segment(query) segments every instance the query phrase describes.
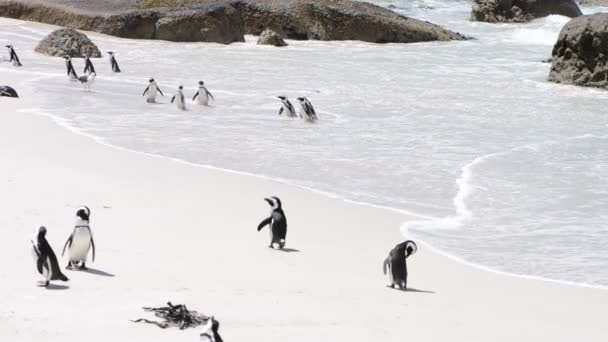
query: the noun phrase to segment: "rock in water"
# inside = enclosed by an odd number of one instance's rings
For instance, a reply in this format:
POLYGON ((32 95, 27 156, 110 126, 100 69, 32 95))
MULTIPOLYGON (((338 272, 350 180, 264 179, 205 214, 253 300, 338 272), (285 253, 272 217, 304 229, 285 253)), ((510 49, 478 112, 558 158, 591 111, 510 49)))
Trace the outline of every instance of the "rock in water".
POLYGON ((548 80, 552 82, 594 87, 608 87, 608 13, 602 13, 591 15, 587 15, 576 18, 567 23, 560 33, 552 53, 553 61, 548 80))
POLYGON ((84 34, 73 29, 68 29, 64 28, 53 31, 40 42, 35 49, 35 51, 46 55, 64 57, 62 56, 79 57, 87 56, 92 57, 101 57, 101 53, 97 46, 84 34))
POLYGON ((270 45, 274 46, 279 47, 287 46, 288 45, 283 39, 280 34, 274 31, 268 29, 264 31, 263 31, 258 40, 257 45, 270 45))
POLYGON ((524 22, 554 14, 572 17, 578 17, 582 14, 575 0, 474 0, 471 18, 474 21, 480 21, 493 23, 504 22, 524 22))

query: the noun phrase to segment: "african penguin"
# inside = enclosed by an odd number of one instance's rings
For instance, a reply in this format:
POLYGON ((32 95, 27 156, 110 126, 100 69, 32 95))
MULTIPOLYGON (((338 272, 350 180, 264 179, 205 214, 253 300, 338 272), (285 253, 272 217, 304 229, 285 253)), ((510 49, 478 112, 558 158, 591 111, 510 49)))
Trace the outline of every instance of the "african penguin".
POLYGON ((276 248, 275 245, 277 245, 279 249, 283 249, 286 243, 287 225, 286 217, 284 213, 282 208, 282 204, 279 198, 272 196, 274 197, 264 199, 271 207, 271 211, 270 216, 262 221, 258 226, 257 230, 259 231, 267 225, 271 226, 270 227, 270 243, 269 248, 276 248))
POLYGON ((87 206, 79 207, 76 213, 76 223, 73 231, 67 240, 63 248, 62 257, 64 254, 67 247, 69 259, 66 269, 72 269, 73 267, 77 267, 82 270, 86 270, 86 263, 89 250, 92 250, 92 261, 95 262, 95 245, 89 222, 90 220, 90 210, 87 206))
POLYGON ((56 256, 51 247, 46 239, 47 230, 44 226, 40 226, 36 231, 31 241, 32 245, 32 254, 34 258, 38 272, 44 277, 44 286, 48 287, 51 280, 57 280, 66 281, 70 280, 61 272, 56 256))
POLYGON ((86 74, 95 73, 95 69, 89 57, 87 56, 85 56, 85 66, 83 72, 84 73, 86 74))
POLYGON ((209 92, 205 86, 203 81, 199 81, 199 86, 198 90, 194 96, 192 100, 194 101, 198 98, 199 99, 195 102, 200 105, 208 106, 209 98, 214 99, 213 95, 209 92))
POLYGON ((113 52, 111 51, 106 52, 108 53, 110 60, 112 71, 116 73, 120 73, 121 71, 116 60, 113 52))
POLYGON ((283 111, 289 117, 296 117, 297 115, 295 109, 292 104, 286 97, 282 96, 278 96, 282 103, 282 105, 279 111, 279 115, 282 115, 283 111))
POLYGON ((15 50, 13 46, 9 44, 10 45, 6 45, 9 51, 9 61, 13 63, 13 66, 19 67, 23 66, 22 65, 15 50))
POLYGON ((406 259, 418 251, 416 243, 410 240, 407 240, 395 246, 390 252, 383 265, 383 271, 385 275, 388 275, 390 284, 388 285, 393 288, 396 286, 403 290, 407 289, 407 276, 408 276, 406 259))
POLYGON ((91 91, 91 87, 95 81, 96 75, 94 72, 87 75, 81 76, 78 79, 84 87, 84 91, 91 91))
POLYGON ((142 95, 142 96, 146 96, 146 102, 149 103, 155 103, 156 101, 156 97, 157 93, 160 93, 162 97, 164 95, 160 89, 157 85, 153 77, 149 79, 149 84, 144 91, 142 95))
POLYGON ((219 334, 219 322, 212 316, 207 319, 207 320, 201 329, 200 336, 203 340, 210 342, 224 342, 219 334))
POLYGON ((78 77, 72 64, 71 57, 69 56, 65 56, 64 58, 66 62, 67 75, 71 81, 78 81, 78 77))
POLYGON ((309 122, 313 122, 317 120, 318 119, 314 108, 310 102, 306 97, 300 97, 296 98, 298 99, 300 106, 300 117, 304 119, 309 122))
POLYGON ((0 96, 8 97, 12 97, 17 98, 19 97, 16 91, 12 87, 8 86, 0 86, 0 96))
POLYGON ((185 98, 183 92, 183 87, 184 86, 180 85, 176 94, 172 97, 171 102, 172 103, 176 103, 178 109, 182 110, 186 110, 185 102, 185 98))

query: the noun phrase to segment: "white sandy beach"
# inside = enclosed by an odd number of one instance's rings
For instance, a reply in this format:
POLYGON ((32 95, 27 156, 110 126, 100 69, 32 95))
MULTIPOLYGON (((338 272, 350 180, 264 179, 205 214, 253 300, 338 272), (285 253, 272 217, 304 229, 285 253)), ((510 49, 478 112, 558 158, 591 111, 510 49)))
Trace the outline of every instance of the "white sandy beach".
POLYGON ((608 291, 505 276, 472 268, 437 254, 420 244, 418 253, 409 260, 409 292, 388 289, 380 267, 389 249, 402 240, 398 228, 407 217, 391 211, 357 205, 267 180, 193 166, 161 158, 112 148, 59 126, 49 118, 20 111, 31 107, 36 95, 23 82, 34 75, 5 68, 0 71, 1 83, 15 86, 21 99, 0 98, 0 209, 0 334, 2 341, 197 341, 198 330, 163 330, 129 320, 149 316, 140 309, 144 306, 160 306, 169 300, 217 317, 225 341, 520 341, 608 341, 608 291), (46 290, 35 285, 39 279, 29 253, 29 238, 39 224, 47 225, 49 241, 58 255, 73 227, 74 209, 86 203, 92 210, 91 223, 97 246, 97 261, 88 272, 65 271, 70 280, 46 290), (298 250, 286 253, 267 249, 268 232, 256 232, 256 226, 270 210, 262 198, 271 195, 281 196, 289 223, 287 247, 298 250))

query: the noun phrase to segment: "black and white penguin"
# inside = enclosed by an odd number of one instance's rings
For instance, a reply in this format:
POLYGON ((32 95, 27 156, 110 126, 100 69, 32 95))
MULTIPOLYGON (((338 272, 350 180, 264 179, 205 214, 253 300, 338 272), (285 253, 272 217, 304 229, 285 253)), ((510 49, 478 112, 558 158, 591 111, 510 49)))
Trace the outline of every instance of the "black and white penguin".
POLYGON ((199 81, 199 86, 198 90, 194 96, 192 100, 194 101, 198 98, 199 99, 195 102, 200 105, 208 106, 209 98, 214 99, 213 95, 211 94, 205 86, 203 81, 199 81))
POLYGON ((270 236, 271 240, 270 243, 269 248, 275 248, 275 245, 278 245, 279 249, 283 249, 285 247, 287 230, 287 220, 282 208, 282 204, 279 198, 272 196, 274 197, 264 199, 271 207, 271 211, 270 216, 262 221, 258 226, 257 230, 259 231, 265 227, 266 225, 270 225, 270 236))
POLYGON ((160 89, 157 85, 153 77, 149 79, 149 84, 144 91, 142 95, 142 96, 146 96, 146 101, 149 103, 155 103, 156 101, 156 97, 157 93, 160 93, 162 97, 164 95, 160 89))
POLYGON ((116 60, 113 52, 111 51, 106 52, 108 53, 110 60, 112 71, 116 73, 120 73, 121 71, 116 60))
POLYGON ((282 96, 278 96, 282 103, 282 105, 279 111, 279 115, 282 115, 283 111, 289 117, 296 117, 297 115, 295 109, 292 104, 286 97, 282 96))
POLYGON ((90 249, 92 252, 92 261, 95 262, 95 245, 90 225, 90 210, 87 206, 79 207, 76 213, 76 221, 74 229, 72 233, 67 240, 63 248, 62 257, 68 247, 68 253, 69 260, 66 269, 70 269, 77 267, 82 270, 86 270, 86 263, 89 251, 90 249))
POLYGON ((95 69, 89 57, 87 56, 85 56, 85 66, 83 72, 85 74, 87 74, 96 73, 95 69))
POLYGON ((65 56, 64 58, 66 62, 67 75, 71 81, 78 81, 78 77, 74 68, 72 64, 71 57, 69 56, 65 56))
POLYGON ((219 322, 212 316, 207 320, 201 329, 200 336, 202 340, 210 342, 224 342, 219 333, 219 322))
POLYGON ((184 86, 180 85, 176 94, 172 97, 171 102, 171 104, 175 102, 178 109, 182 110, 186 110, 185 102, 185 98, 183 92, 183 87, 184 86))
POLYGON ((300 106, 300 117, 304 119, 309 122, 313 122, 317 120, 318 118, 315 110, 310 101, 305 97, 300 97, 296 98, 298 99, 300 106))
POLYGON ((44 226, 40 226, 36 231, 31 241, 32 245, 32 254, 34 258, 38 272, 44 277, 44 286, 48 287, 51 280, 56 280, 67 281, 69 280, 61 271, 55 254, 46 239, 47 230, 44 226))
POLYGON ((96 73, 94 72, 87 75, 81 76, 78 79, 78 81, 80 81, 84 88, 84 91, 91 91, 91 87, 94 83, 96 78, 96 73))
POLYGON ((12 87, 8 86, 0 86, 0 97, 10 97, 17 98, 19 97, 16 91, 12 87))
POLYGON ((406 259, 418 251, 416 243, 410 240, 407 240, 395 246, 390 252, 383 265, 383 271, 385 275, 388 275, 390 284, 388 285, 393 288, 396 286, 403 290, 407 289, 407 277, 408 275, 406 259))
POLYGON ((13 63, 13 65, 17 67, 21 67, 22 65, 16 52, 13 46, 9 44, 10 45, 6 45, 9 51, 9 61, 13 63))

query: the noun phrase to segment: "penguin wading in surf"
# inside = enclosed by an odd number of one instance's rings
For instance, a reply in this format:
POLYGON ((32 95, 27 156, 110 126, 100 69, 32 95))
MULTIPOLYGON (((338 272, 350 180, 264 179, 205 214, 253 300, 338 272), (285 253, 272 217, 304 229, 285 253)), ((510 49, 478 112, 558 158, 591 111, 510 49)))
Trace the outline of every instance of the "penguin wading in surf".
POLYGON ((287 220, 282 208, 281 200, 277 197, 272 197, 263 199, 271 206, 271 211, 270 216, 262 221, 257 228, 258 232, 263 229, 266 225, 270 225, 270 243, 269 248, 276 248, 283 249, 286 243, 287 225, 287 220))
POLYGON ((85 74, 87 74, 96 73, 95 69, 93 65, 93 64, 88 56, 85 56, 85 66, 83 72, 85 74))
POLYGON ((279 115, 281 115, 284 113, 289 117, 295 117, 297 116, 296 111, 294 107, 290 101, 284 96, 278 96, 282 103, 281 107, 279 111, 279 115))
POLYGON ((106 52, 108 53, 110 60, 112 71, 116 73, 120 73, 121 71, 116 60, 113 52, 111 51, 106 52))
POLYGON ((144 91, 142 95, 142 96, 146 96, 146 102, 149 103, 155 103, 156 101, 156 94, 159 93, 163 96, 165 96, 157 85, 153 77, 149 79, 149 84, 144 91))
POLYGON ((61 271, 55 254, 50 245, 46 239, 47 230, 44 226, 40 226, 36 231, 31 241, 32 247, 31 246, 32 253, 38 273, 42 275, 44 279, 44 286, 48 288, 51 280, 56 280, 67 281, 69 280, 61 271))
POLYGON ((13 66, 19 67, 23 66, 22 65, 16 52, 13 46, 9 44, 10 45, 6 45, 9 51, 9 62, 13 62, 13 66))
POLYGON ((68 256, 69 260, 66 269, 72 269, 76 267, 81 270, 86 270, 86 263, 89 251, 92 251, 92 261, 95 262, 95 245, 90 225, 90 209, 85 206, 78 208, 76 215, 76 221, 74 229, 72 233, 67 240, 62 251, 62 257, 65 253, 67 247, 68 251, 68 256))
POLYGON ((199 81, 199 87, 192 100, 197 102, 196 103, 200 105, 208 106, 209 101, 210 97, 213 101, 214 99, 213 95, 208 91, 208 90, 205 86, 203 81, 199 81))
POLYGON ((389 286, 393 288, 396 286, 400 289, 405 290, 407 287, 407 279, 408 275, 406 259, 418 251, 416 243, 410 240, 407 240, 395 246, 390 252, 383 265, 383 273, 388 276, 389 282, 389 286))
POLYGON ((185 97, 183 93, 183 86, 180 85, 178 88, 178 92, 172 97, 171 102, 172 103, 176 103, 177 108, 183 111, 187 110, 186 109, 185 101, 185 97))
POLYGON ((72 63, 71 58, 70 56, 65 56, 64 58, 66 62, 66 64, 67 74, 71 82, 72 81, 78 81, 78 77, 72 63))

